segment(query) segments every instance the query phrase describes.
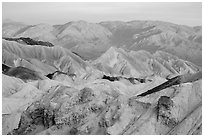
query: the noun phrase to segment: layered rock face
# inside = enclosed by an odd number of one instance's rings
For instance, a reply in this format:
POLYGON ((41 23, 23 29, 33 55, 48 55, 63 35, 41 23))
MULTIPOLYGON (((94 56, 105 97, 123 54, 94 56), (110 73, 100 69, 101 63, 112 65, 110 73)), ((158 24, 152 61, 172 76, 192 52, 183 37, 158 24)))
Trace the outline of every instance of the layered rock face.
MULTIPOLYGON (((128 48, 108 47, 105 52, 95 59, 89 60, 84 60, 83 55, 62 46, 55 44, 60 40, 57 38, 63 39, 64 45, 66 40, 77 36, 78 41, 91 42, 94 38, 96 43, 112 43, 116 38, 116 32, 118 37, 126 23, 116 22, 113 23, 105 22, 98 24, 88 24, 83 21, 67 23, 66 24, 46 27, 46 25, 29 26, 27 29, 21 30, 22 24, 18 25, 18 33, 5 31, 4 35, 12 37, 14 40, 2 39, 2 46, 2 130, 2 134, 17 135, 143 135, 187 135, 202 134, 202 70, 201 66, 196 65, 188 60, 185 60, 162 50, 152 52, 143 49, 139 50, 129 50, 128 48), (47 46, 38 44, 34 45, 24 42, 19 42, 15 36, 22 37, 28 37, 28 29, 30 38, 34 41, 44 41, 40 37, 46 35, 48 31, 53 33, 42 38, 50 37, 43 42, 51 42, 54 46, 47 46), (88 31, 83 27, 89 26, 88 31), (35 36, 31 37, 31 34, 35 34, 35 36), (42 32, 36 33, 41 30, 42 32)), ((134 36, 135 40, 141 37, 149 37, 150 33, 156 35, 162 33, 154 28, 151 21, 151 23, 146 22, 144 28, 144 22, 129 22, 129 26, 139 26, 131 33, 140 32, 142 33, 134 36)), ((195 32, 190 32, 188 27, 183 26, 185 33, 178 30, 177 34, 187 37, 194 35, 189 41, 199 41, 197 34, 200 28, 192 28, 195 32)), ((158 25, 161 30, 170 29, 162 26, 170 24, 160 24, 157 22, 153 22, 154 25, 158 25)), ((12 27, 11 23, 6 27, 12 27)), ((128 38, 131 35, 126 33, 128 38)))

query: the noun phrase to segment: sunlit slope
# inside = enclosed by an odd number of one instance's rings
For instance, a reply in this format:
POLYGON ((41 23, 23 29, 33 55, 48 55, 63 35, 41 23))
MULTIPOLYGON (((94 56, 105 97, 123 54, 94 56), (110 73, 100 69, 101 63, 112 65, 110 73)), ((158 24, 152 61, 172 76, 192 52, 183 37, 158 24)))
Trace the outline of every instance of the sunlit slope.
MULTIPOLYGON (((79 57, 69 51, 68 50, 61 47, 45 47, 38 45, 33 46, 27 45, 23 45, 16 42, 11 42, 3 40, 2 51, 3 53, 2 62, 10 66, 20 65, 23 66, 27 66, 28 68, 29 64, 30 64, 34 65, 36 69, 41 69, 39 70, 43 71, 43 69, 45 74, 58 70, 69 73, 79 73, 79 74, 85 70, 88 65, 79 57)), ((30 68, 32 68, 31 65, 30 68)))
POLYGON ((131 51, 129 52, 124 50, 120 48, 111 47, 110 49, 106 51, 103 55, 94 61, 93 62, 94 65, 100 70, 107 74, 107 75, 116 76, 134 77, 143 78, 154 75, 158 75, 162 77, 174 76, 182 74, 190 73, 194 73, 198 72, 201 68, 198 68, 200 67, 193 65, 189 65, 193 63, 180 59, 177 57, 165 52, 161 51, 157 51, 156 53, 152 54, 148 52, 143 50, 137 51, 131 51))

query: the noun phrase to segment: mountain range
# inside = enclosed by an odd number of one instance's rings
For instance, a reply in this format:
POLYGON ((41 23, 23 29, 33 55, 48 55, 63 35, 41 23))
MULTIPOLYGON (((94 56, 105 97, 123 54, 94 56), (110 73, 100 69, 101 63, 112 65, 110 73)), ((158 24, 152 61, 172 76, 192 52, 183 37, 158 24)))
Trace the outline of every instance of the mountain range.
POLYGON ((59 25, 38 24, 36 25, 27 25, 22 23, 10 21, 5 21, 3 23, 2 36, 8 38, 14 38, 27 37, 31 38, 35 40, 39 40, 52 43, 54 45, 63 47, 68 49, 78 54, 82 57, 87 60, 92 60, 97 58, 103 54, 106 50, 113 46, 114 47, 125 48, 123 49, 137 51, 142 49, 153 53, 158 50, 161 50, 175 55, 182 59, 192 62, 200 67, 202 64, 202 27, 200 26, 191 27, 183 25, 179 25, 171 23, 158 21, 129 21, 131 22, 114 21, 95 23, 90 23, 83 21, 75 21, 69 22, 65 24, 59 25))
POLYGON ((23 23, 5 20, 2 26, 2 134, 23 135, 59 135, 63 134, 67 135, 119 135, 142 134, 155 135, 168 134, 172 135, 181 134, 202 134, 202 27, 198 26, 192 27, 165 22, 157 21, 132 21, 128 22, 116 21, 111 21, 96 23, 89 23, 85 21, 73 21, 60 25, 50 25, 46 24, 28 25, 23 23))

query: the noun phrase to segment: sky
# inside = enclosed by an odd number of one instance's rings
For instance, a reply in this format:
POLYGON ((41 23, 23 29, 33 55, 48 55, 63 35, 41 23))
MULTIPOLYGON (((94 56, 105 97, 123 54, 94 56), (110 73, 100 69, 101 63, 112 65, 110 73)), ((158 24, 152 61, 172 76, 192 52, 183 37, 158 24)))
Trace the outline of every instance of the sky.
POLYGON ((138 3, 140 2, 130 3, 131 2, 125 3, 109 3, 111 2, 105 3, 69 3, 61 2, 57 3, 52 2, 48 3, 36 2, 27 2, 29 3, 21 2, 3 2, 2 7, 2 16, 3 20, 10 19, 14 21, 22 22, 28 24, 35 24, 46 23, 51 25, 58 24, 63 24, 71 21, 84 20, 90 22, 113 21, 117 20, 121 21, 144 20, 157 20, 170 22, 183 25, 193 26, 202 25, 202 3, 200 2, 195 3, 179 2, 170 3, 168 2, 162 3, 156 2, 150 3, 152 2, 138 3))

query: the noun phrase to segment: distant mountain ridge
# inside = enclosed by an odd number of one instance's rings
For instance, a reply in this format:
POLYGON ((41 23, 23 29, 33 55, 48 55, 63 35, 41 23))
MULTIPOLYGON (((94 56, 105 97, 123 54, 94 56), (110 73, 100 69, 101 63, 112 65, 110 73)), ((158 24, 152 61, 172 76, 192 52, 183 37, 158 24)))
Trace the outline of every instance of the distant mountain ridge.
POLYGON ((89 23, 85 21, 74 21, 61 25, 53 25, 53 26, 46 24, 31 25, 27 25, 22 23, 10 21, 5 21, 7 22, 3 22, 3 26, 2 33, 3 37, 14 38, 25 37, 29 37, 35 40, 47 41, 55 45, 63 47, 69 49, 79 55, 88 60, 93 60, 97 58, 103 54, 107 50, 112 46, 136 51, 141 50, 145 50, 151 53, 161 50, 175 55, 185 60, 192 62, 197 65, 202 66, 202 27, 200 26, 191 27, 183 25, 179 25, 171 23, 158 21, 132 21, 128 22, 116 21, 111 21, 96 23, 89 23))

